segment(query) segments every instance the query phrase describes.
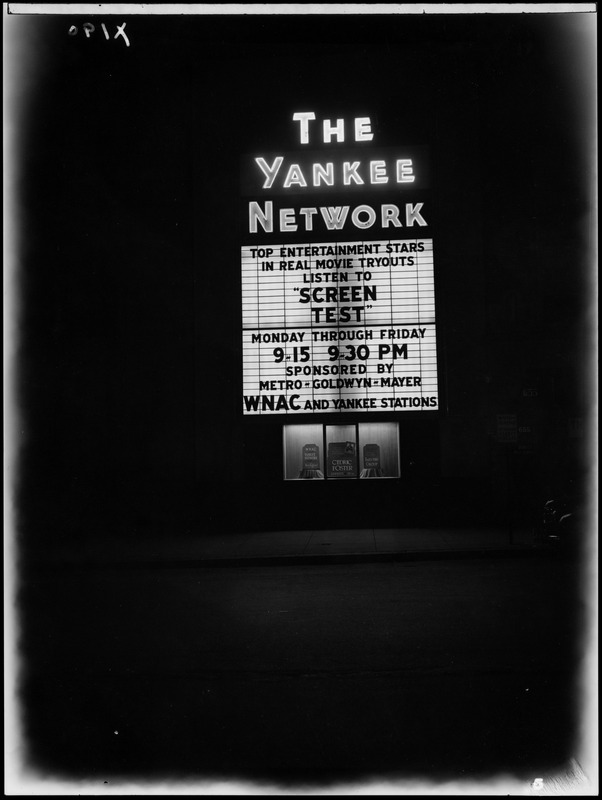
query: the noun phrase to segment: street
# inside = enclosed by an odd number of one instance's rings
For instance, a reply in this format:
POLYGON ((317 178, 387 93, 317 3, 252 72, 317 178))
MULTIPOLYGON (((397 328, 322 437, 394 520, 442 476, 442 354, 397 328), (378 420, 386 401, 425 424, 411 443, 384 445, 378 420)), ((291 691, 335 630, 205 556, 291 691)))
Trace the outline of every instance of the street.
POLYGON ((574 565, 543 557, 367 564, 208 569, 140 568, 38 570, 24 588, 25 706, 34 763, 71 776, 111 781, 124 776, 233 777, 308 783, 386 775, 461 779, 505 772, 530 780, 567 762, 573 753, 577 701, 573 684, 580 641, 578 575, 574 565))

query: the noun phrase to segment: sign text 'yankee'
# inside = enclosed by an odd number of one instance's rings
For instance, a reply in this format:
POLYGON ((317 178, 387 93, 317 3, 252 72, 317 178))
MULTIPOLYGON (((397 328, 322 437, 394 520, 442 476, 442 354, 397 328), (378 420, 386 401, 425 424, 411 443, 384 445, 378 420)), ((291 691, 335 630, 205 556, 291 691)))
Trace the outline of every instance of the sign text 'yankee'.
POLYGON ((365 142, 372 142, 374 136, 370 117, 357 117, 348 125, 345 119, 318 121, 314 112, 296 112, 291 119, 298 124, 299 142, 303 146, 320 139, 321 147, 346 143, 350 127, 356 148, 336 158, 337 150, 330 149, 317 151, 254 157, 246 193, 261 195, 261 199, 248 200, 248 234, 293 233, 299 231, 340 231, 353 227, 360 230, 376 227, 384 230, 427 226, 423 201, 346 204, 337 205, 301 203, 281 205, 270 199, 264 199, 266 194, 289 194, 295 197, 311 194, 325 196, 329 193, 368 190, 393 190, 425 185, 417 179, 415 159, 406 153, 381 152, 377 157, 366 150, 365 142))

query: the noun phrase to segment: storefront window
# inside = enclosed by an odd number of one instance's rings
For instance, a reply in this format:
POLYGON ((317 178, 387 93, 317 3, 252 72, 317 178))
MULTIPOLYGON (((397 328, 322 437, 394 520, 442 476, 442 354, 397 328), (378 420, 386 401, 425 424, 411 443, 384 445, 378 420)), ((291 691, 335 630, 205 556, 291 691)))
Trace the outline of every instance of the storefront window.
POLYGON ((386 422, 339 425, 289 425, 283 427, 283 455, 285 480, 366 479, 399 478, 400 472, 398 424, 386 422))
POLYGON ((359 423, 359 435, 360 478, 398 478, 400 474, 398 428, 397 423, 359 423))
POLYGON ((311 424, 313 425, 298 425, 284 426, 283 433, 284 471, 285 480, 324 480, 323 447, 323 425, 311 424))

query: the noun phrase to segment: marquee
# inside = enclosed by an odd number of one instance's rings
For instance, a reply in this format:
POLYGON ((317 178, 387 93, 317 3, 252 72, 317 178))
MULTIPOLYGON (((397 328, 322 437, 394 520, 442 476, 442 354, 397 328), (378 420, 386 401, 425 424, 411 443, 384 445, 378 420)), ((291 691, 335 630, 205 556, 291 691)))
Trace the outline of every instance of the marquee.
MULTIPOLYGON (((372 190, 404 191, 421 184, 414 164, 425 164, 423 150, 411 148, 387 159, 371 158, 372 136, 369 118, 359 118, 354 127, 359 142, 366 142, 361 159, 351 160, 347 149, 343 161, 336 161, 336 142, 319 163, 305 151, 284 156, 250 157, 243 163, 243 192, 248 198, 248 228, 241 254, 243 353, 243 411, 244 415, 330 413, 346 411, 397 411, 438 410, 438 395, 434 273, 434 248, 424 200, 404 195, 401 202, 373 202, 372 190), (367 194, 358 205, 332 204, 326 193, 339 175, 338 200, 347 183, 356 195, 361 182, 367 194), (321 241, 312 235, 309 241, 287 241, 287 234, 298 236, 300 232, 323 232, 321 241)), ((344 134, 343 121, 326 121, 325 134, 344 134)), ((300 126, 301 145, 308 143, 307 115, 294 114, 293 119, 307 121, 300 126)))

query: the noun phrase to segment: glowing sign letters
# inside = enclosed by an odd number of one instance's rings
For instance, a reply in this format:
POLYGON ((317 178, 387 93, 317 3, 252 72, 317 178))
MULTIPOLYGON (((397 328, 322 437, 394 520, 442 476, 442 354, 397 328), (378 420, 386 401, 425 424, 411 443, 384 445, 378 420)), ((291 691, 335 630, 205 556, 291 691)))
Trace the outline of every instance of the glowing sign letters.
MULTIPOLYGON (((326 144, 331 141, 333 134, 338 142, 344 142, 345 138, 345 119, 337 119, 336 124, 332 125, 331 120, 325 119, 322 126, 323 132, 323 140, 326 144)), ((317 120, 314 112, 295 112, 292 117, 294 121, 300 123, 300 141, 303 145, 309 143, 309 122, 317 120)), ((369 117, 361 117, 354 120, 355 141, 371 141, 374 135, 371 131, 371 122, 369 117)))

